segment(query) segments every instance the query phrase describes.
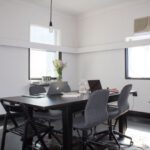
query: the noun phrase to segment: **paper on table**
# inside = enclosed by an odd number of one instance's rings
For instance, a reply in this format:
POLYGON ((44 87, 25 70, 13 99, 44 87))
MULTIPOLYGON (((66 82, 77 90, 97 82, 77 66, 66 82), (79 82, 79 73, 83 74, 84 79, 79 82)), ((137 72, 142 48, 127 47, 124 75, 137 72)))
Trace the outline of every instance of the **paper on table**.
POLYGON ((33 98, 42 98, 46 96, 42 95, 22 95, 22 97, 33 98))
POLYGON ((119 93, 119 91, 115 88, 111 89, 109 89, 109 92, 112 93, 119 93))
POLYGON ((63 93, 62 97, 79 97, 80 95, 80 93, 74 92, 65 92, 67 93, 63 92, 62 95, 63 93))

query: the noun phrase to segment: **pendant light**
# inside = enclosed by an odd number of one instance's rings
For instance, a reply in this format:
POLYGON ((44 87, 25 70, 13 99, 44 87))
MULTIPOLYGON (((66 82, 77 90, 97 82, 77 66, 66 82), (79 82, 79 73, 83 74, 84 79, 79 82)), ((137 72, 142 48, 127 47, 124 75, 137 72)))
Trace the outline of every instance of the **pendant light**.
POLYGON ((53 32, 53 28, 52 17, 52 0, 50 0, 50 17, 49 28, 49 32, 53 32))

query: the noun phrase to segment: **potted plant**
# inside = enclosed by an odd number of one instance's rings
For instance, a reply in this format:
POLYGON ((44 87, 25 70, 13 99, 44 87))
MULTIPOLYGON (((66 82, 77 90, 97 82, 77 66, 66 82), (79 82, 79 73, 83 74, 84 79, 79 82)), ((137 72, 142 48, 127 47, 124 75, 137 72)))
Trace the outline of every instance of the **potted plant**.
POLYGON ((54 66, 58 76, 57 78, 58 80, 62 80, 62 71, 64 68, 65 66, 66 68, 66 64, 62 62, 63 61, 59 59, 55 59, 53 62, 54 66))

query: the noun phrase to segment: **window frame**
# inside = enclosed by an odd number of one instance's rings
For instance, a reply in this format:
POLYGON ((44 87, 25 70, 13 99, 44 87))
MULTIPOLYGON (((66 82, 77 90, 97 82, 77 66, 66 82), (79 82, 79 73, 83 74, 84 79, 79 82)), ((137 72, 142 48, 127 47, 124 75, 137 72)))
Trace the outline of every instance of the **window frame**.
MULTIPOLYGON (((28 80, 42 80, 42 78, 31 78, 30 73, 30 58, 31 60, 30 54, 31 48, 28 48, 28 80)), ((58 52, 58 59, 62 60, 62 52, 58 52)), ((57 77, 51 77, 52 81, 53 80, 57 79, 57 77)))
POLYGON ((150 76, 149 78, 144 78, 140 77, 142 78, 134 77, 136 78, 132 77, 129 77, 128 74, 128 69, 129 71, 128 64, 128 48, 125 48, 125 79, 134 80, 150 80, 150 76))

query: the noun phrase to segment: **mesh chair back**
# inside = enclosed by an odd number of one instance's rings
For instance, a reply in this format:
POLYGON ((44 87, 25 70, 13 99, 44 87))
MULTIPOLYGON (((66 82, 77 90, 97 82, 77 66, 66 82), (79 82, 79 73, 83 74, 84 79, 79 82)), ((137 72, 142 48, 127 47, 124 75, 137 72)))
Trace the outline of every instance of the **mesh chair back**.
POLYGON ((68 82, 64 81, 66 82, 62 81, 56 81, 58 82, 54 82, 50 83, 49 89, 47 94, 50 95, 62 94, 60 93, 62 92, 70 92, 71 90, 70 85, 69 87, 68 82))
POLYGON ((1 100, 1 103, 4 108, 6 112, 6 116, 5 117, 9 118, 12 122, 14 125, 15 126, 17 127, 18 125, 17 120, 16 122, 15 117, 17 114, 21 114, 22 113, 23 115, 23 110, 21 106, 18 104, 13 103, 5 101, 6 100, 1 100))
POLYGON ((128 98, 131 90, 132 89, 132 85, 130 84, 127 85, 122 88, 124 89, 122 89, 118 99, 118 103, 119 113, 122 113, 128 110, 129 108, 128 98))
POLYGON ((94 126, 108 119, 107 104, 109 95, 109 91, 107 90, 98 90, 94 92, 93 92, 89 98, 85 109, 85 123, 87 127, 90 126, 94 126))
POLYGON ((46 93, 46 91, 44 87, 40 85, 32 85, 29 89, 29 94, 32 95, 36 95, 44 93, 46 93))

